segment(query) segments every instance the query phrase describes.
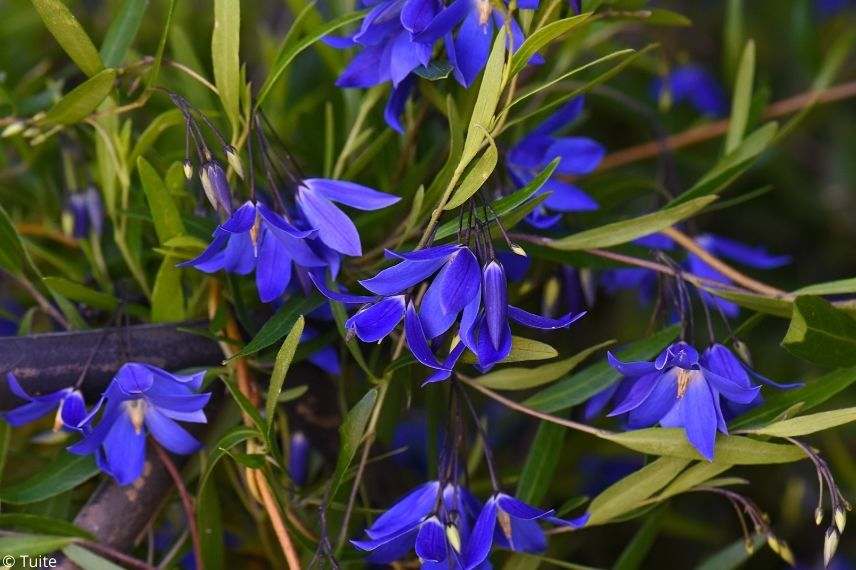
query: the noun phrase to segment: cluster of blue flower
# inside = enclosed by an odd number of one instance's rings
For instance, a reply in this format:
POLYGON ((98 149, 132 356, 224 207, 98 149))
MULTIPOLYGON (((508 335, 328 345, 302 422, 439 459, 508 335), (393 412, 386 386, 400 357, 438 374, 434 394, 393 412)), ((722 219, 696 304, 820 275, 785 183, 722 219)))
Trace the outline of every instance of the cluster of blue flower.
POLYGON ((210 399, 210 393, 199 393, 205 375, 204 371, 189 375, 175 375, 149 364, 127 363, 121 367, 98 402, 88 412, 82 394, 77 387, 69 387, 46 395, 32 396, 25 391, 12 373, 7 373, 7 380, 12 392, 26 403, 1 415, 10 425, 17 426, 34 421, 56 410, 54 431, 65 430, 81 435, 81 439, 68 448, 70 452, 81 455, 93 454, 100 469, 115 478, 120 485, 130 485, 144 473, 146 438, 149 434, 166 449, 178 454, 192 454, 201 447, 201 443, 176 422, 206 423, 206 416, 203 409, 210 399))

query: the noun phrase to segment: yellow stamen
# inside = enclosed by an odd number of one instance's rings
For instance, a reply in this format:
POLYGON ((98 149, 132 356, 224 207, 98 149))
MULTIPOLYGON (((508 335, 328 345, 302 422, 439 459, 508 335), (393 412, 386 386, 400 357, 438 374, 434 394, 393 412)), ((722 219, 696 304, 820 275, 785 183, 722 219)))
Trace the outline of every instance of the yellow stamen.
POLYGON ((688 388, 689 383, 691 379, 691 371, 679 367, 677 375, 677 397, 678 399, 682 398, 685 394, 688 388))
POLYGON ((477 8, 479 19, 479 24, 484 27, 488 22, 492 12, 492 8, 489 0, 476 0, 477 4, 477 8))
POLYGON ((54 424, 52 430, 54 432, 58 432, 62 429, 63 425, 62 415, 62 411, 64 403, 64 400, 61 400, 58 407, 56 412, 54 424))
POLYGON ((127 401, 125 404, 126 410, 134 427, 136 434, 140 434, 144 425, 146 408, 147 406, 145 400, 141 399, 127 401))
POLYGON ((258 258, 258 247, 260 234, 261 224, 261 217, 258 211, 256 211, 256 216, 253 225, 250 230, 250 235, 254 250, 254 256, 258 258))
POLYGON ((504 535, 509 542, 513 549, 512 533, 512 529, 510 516, 505 512, 498 509, 497 519, 501 529, 504 535))
POLYGON ((457 554, 461 552, 461 539, 460 534, 456 526, 450 523, 446 527, 446 533, 447 541, 457 554))

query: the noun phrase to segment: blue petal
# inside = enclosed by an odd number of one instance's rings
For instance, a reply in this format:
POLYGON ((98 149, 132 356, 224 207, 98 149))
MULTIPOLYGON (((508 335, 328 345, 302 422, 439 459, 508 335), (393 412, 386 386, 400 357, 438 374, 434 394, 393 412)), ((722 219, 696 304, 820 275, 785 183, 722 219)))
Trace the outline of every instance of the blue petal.
POLYGON ((454 41, 454 47, 457 63, 455 71, 455 77, 463 86, 468 87, 480 73, 486 64, 493 38, 494 29, 492 21, 483 26, 479 22, 479 15, 477 10, 471 9, 462 24, 454 41))
POLYGON ((595 140, 585 137, 566 137, 556 139, 547 151, 545 159, 550 161, 557 157, 562 158, 556 169, 556 173, 570 175, 584 175, 593 172, 601 162, 606 152, 605 148, 595 140))
POLYGON ((404 319, 405 325, 404 329, 407 346, 414 357, 418 361, 426 366, 437 369, 443 368, 431 350, 417 313, 411 301, 408 305, 404 319))
POLYGON ((557 319, 553 319, 531 313, 515 306, 508 306, 508 317, 512 320, 527 327, 545 330, 550 330, 567 327, 587 314, 585 311, 575 314, 569 313, 557 319))
POLYGON ((477 328, 480 322, 481 295, 479 291, 464 309, 461 316, 461 321, 459 327, 459 335, 462 341, 471 352, 476 353, 477 349, 477 328))
POLYGON ((383 339, 394 329, 403 318, 405 309, 405 295, 400 295, 392 297, 385 298, 360 310, 346 321, 346 329, 355 331, 357 337, 364 342, 375 342, 383 339))
POLYGON ((440 282, 441 294, 441 304, 445 312, 457 313, 465 307, 479 291, 481 274, 478 260, 469 248, 463 248, 452 256, 437 278, 440 282))
MULTIPOLYGON (((201 410, 210 402, 211 393, 195 394, 155 394, 150 392, 146 394, 146 399, 157 407, 163 412, 177 412, 180 414, 192 414, 201 410)), ((204 413, 202 417, 204 423, 204 413)))
POLYGON ((658 422, 677 403, 677 386, 676 379, 677 371, 673 369, 658 378, 652 391, 642 404, 631 411, 628 417, 628 426, 633 429, 652 426, 658 422))
POLYGON ((411 41, 410 33, 403 29, 391 44, 390 61, 390 76, 394 85, 397 85, 405 79, 413 70, 424 63, 423 49, 422 44, 415 43, 411 41))
POLYGON ((574 185, 566 183, 551 176, 542 187, 538 193, 550 193, 543 203, 547 208, 563 212, 570 212, 593 211, 599 208, 598 203, 580 188, 574 185))
POLYGON ((223 230, 230 233, 241 233, 248 232, 256 221, 256 206, 252 201, 247 201, 239 208, 223 223, 219 227, 223 230))
POLYGON ((654 233, 633 240, 633 243, 640 246, 653 249, 670 250, 674 249, 675 245, 673 240, 664 234, 658 233, 654 233))
POLYGON ((13 427, 18 427, 36 420, 48 414, 56 407, 55 403, 33 401, 5 412, 0 413, 0 416, 13 427))
POLYGON ((392 295, 403 291, 423 281, 438 270, 446 262, 445 258, 422 261, 405 260, 380 272, 375 276, 369 279, 358 281, 368 290, 379 295, 392 295))
POLYGON ((620 361, 611 351, 607 351, 607 358, 610 366, 616 370, 624 376, 631 377, 636 377, 648 374, 657 371, 655 364, 646 361, 628 362, 620 361))
POLYGON ((698 365, 699 359, 698 351, 691 345, 683 341, 679 341, 672 344, 655 360, 655 364, 659 370, 667 366, 677 366, 686 369, 690 369, 698 365))
POLYGON ((575 528, 575 529, 580 528, 586 525, 591 517, 591 513, 584 513, 584 514, 573 519, 563 519, 555 517, 548 517, 547 520, 551 523, 557 526, 575 528))
POLYGON ((401 10, 400 21, 403 27, 408 31, 414 34, 418 33, 425 29, 433 20, 437 11, 437 4, 432 0, 406 0, 401 10))
POLYGON ((174 421, 161 413, 153 407, 149 407, 146 412, 145 417, 146 426, 154 438, 167 449, 177 454, 187 455, 196 452, 202 447, 201 443, 192 436, 183 428, 174 421))
POLYGON ((346 291, 342 292, 333 290, 327 287, 323 274, 313 271, 308 271, 307 274, 312 282, 321 294, 327 298, 339 302, 349 304, 362 304, 372 302, 376 300, 375 296, 355 295, 346 291))
POLYGON ((341 73, 336 82, 337 87, 364 88, 371 87, 389 80, 388 68, 381 65, 384 52, 384 45, 367 47, 355 56, 341 73))
POLYGON ((191 266, 201 271, 208 273, 212 273, 223 269, 223 257, 222 252, 226 245, 230 237, 228 233, 218 229, 214 234, 213 240, 199 256, 190 260, 177 264, 177 267, 186 267, 191 266))
POLYGON ((499 346, 495 347, 486 329, 486 317, 482 317, 478 333, 477 346, 475 352, 477 356, 480 370, 484 372, 488 370, 495 364, 503 360, 510 354, 512 343, 512 338, 510 328, 507 322, 505 324, 499 340, 499 346))
POLYGON ((495 497, 491 497, 485 504, 481 511, 468 540, 464 546, 463 557, 465 570, 471 570, 486 560, 492 546, 497 519, 497 507, 495 497))
POLYGON ((497 497, 498 507, 512 517, 521 519, 532 520, 550 516, 555 512, 552 509, 548 510, 539 509, 501 492, 497 497))
MULTIPOLYGON (((513 146, 506 157, 510 165, 529 171, 533 171, 542 167, 551 160, 547 154, 555 139, 550 136, 542 134, 531 134, 520 140, 515 146, 513 146)), ((521 185, 529 182, 533 176, 529 175, 524 176, 520 175, 525 179, 519 181, 521 185)))
POLYGON ((259 201, 256 207, 262 218, 270 225, 272 230, 277 230, 290 236, 297 239, 303 239, 315 236, 318 231, 313 229, 307 230, 300 230, 294 226, 282 216, 272 210, 259 201))
POLYGON ((418 531, 418 527, 413 527, 394 536, 385 538, 386 542, 377 546, 366 560, 369 564, 388 564, 404 558, 407 554, 413 548, 418 531))
POLYGON ((507 279, 513 282, 523 280, 531 265, 531 257, 516 254, 508 251, 498 251, 497 256, 501 262, 506 272, 507 279))
POLYGON ((547 542, 544 532, 536 521, 516 518, 511 518, 511 529, 510 546, 512 550, 519 552, 539 553, 545 551, 547 546, 547 542))
POLYGON ((494 348, 499 349, 502 335, 508 323, 507 284, 503 267, 495 259, 484 267, 482 292, 484 300, 485 318, 488 333, 494 348))
POLYGON ((331 201, 339 203, 362 210, 377 210, 397 203, 401 198, 393 195, 375 190, 366 186, 346 181, 316 178, 303 180, 303 184, 316 193, 331 201))
POLYGON ((62 401, 60 413, 63 424, 67 427, 73 429, 79 427, 86 416, 86 411, 85 402, 83 397, 79 390, 74 390, 62 401))
POLYGON ((607 387, 588 399, 585 404, 583 413, 583 417, 586 421, 590 421, 599 416, 602 411, 615 395, 622 381, 611 384, 607 387))
POLYGON ((430 481, 418 487, 398 501, 389 509, 374 521, 370 528, 366 530, 366 534, 373 539, 393 534, 416 524, 431 512, 436 502, 440 487, 439 481, 430 481))
POLYGON ((358 256, 362 254, 360 238, 355 226, 348 216, 326 198, 319 194, 302 186, 298 191, 297 201, 299 206, 311 225, 318 230, 318 238, 329 247, 346 255, 358 256))
POLYGON ((414 35, 414 41, 431 44, 442 37, 451 32, 453 28, 473 10, 471 0, 455 0, 454 2, 440 11, 422 31, 414 35))
POLYGON ((741 360, 722 344, 714 343, 705 350, 701 358, 701 362, 703 366, 717 374, 723 376, 744 387, 748 388, 752 386, 749 374, 745 368, 741 360))
POLYGON ((226 271, 241 275, 246 275, 253 271, 255 264, 255 251, 250 234, 248 233, 232 234, 224 251, 223 267, 226 271))
MULTIPOLYGON (((579 117, 583 110, 584 106, 584 97, 580 96, 572 99, 559 108, 556 112, 552 114, 531 131, 529 135, 549 135, 568 125, 579 117)), ((518 4, 521 8, 523 5, 518 4)))
POLYGON ((693 376, 689 381, 686 392, 681 399, 682 417, 683 424, 688 440, 708 462, 713 460, 717 423, 716 412, 712 392, 698 371, 689 373, 693 376))
POLYGON ((441 258, 446 259, 463 247, 458 244, 444 244, 446 245, 435 246, 416 250, 409 252, 398 252, 387 249, 385 250, 385 256, 390 259, 403 259, 413 261, 421 261, 436 260, 441 258))
POLYGON ((426 385, 446 380, 451 376, 451 373, 460 357, 466 348, 463 342, 458 342, 450 352, 446 359, 442 363, 442 368, 436 371, 425 380, 422 384, 423 388, 426 385))
POLYGON ((22 387, 19 382, 16 376, 11 372, 7 372, 6 378, 10 391, 16 396, 21 399, 28 401, 32 401, 35 399, 27 393, 22 387))
POLYGON ((414 79, 412 74, 393 87, 384 109, 384 119, 388 126, 400 134, 404 134, 404 128, 401 122, 401 116, 403 115, 406 103, 414 84, 414 79))
POLYGON ((788 255, 771 255, 764 247, 754 247, 728 238, 707 234, 696 239, 698 243, 707 250, 738 263, 751 267, 761 269, 774 269, 790 263, 793 259, 788 255))
POLYGON ((144 393, 151 388, 154 382, 154 375, 145 365, 131 362, 123 365, 119 370, 114 378, 113 382, 124 394, 131 395, 136 395, 144 393))
POLYGON ((291 259, 286 251, 286 247, 272 232, 263 231, 261 236, 256 271, 256 283, 260 299, 264 303, 268 303, 282 296, 291 279, 291 259))
POLYGON ((654 389, 661 376, 661 372, 657 371, 652 373, 641 376, 632 380, 632 383, 625 397, 608 416, 611 417, 629 412, 637 408, 646 401, 654 389))
POLYGON ((421 560, 425 560, 433 562, 442 562, 446 560, 446 550, 447 546, 444 526, 440 522, 436 516, 432 516, 421 524, 415 543, 415 550, 417 555, 421 560))
POLYGON ((459 312, 447 312, 442 305, 443 301, 443 294, 441 277, 445 269, 445 267, 433 281, 427 290, 420 303, 419 310, 419 316, 422 323, 424 332, 429 339, 434 339, 449 330, 457 318, 459 312))
POLYGON ((111 474, 121 486, 128 485, 137 480, 142 474, 145 461, 145 442, 146 436, 144 431, 136 431, 127 413, 122 413, 112 425, 109 433, 104 440, 104 452, 111 474))
MULTIPOLYGON (((81 440, 67 448, 69 452, 79 455, 84 455, 95 452, 102 444, 109 434, 114 425, 121 416, 126 416, 122 407, 122 401, 110 398, 107 402, 102 416, 98 424, 90 431, 81 440)), ((100 401, 90 413, 89 420, 93 416, 100 406, 100 401)))
POLYGON ((757 386, 747 387, 738 383, 733 380, 717 374, 709 370, 702 368, 702 372, 704 377, 716 391, 720 393, 727 399, 737 403, 746 404, 751 403, 758 395, 761 388, 757 386))

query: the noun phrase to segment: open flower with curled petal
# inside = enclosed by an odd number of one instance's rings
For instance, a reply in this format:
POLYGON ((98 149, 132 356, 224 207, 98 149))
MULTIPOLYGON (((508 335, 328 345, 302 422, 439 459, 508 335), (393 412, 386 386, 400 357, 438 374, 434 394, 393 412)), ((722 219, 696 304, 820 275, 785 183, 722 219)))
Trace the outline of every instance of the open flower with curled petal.
POLYGON ((724 376, 714 371, 710 366, 710 359, 701 359, 697 350, 686 342, 680 341, 669 346, 652 362, 621 362, 610 352, 608 358, 611 366, 627 378, 634 379, 624 398, 609 415, 628 414, 628 425, 632 428, 646 427, 659 423, 662 427, 683 428, 689 441, 704 458, 713 461, 716 432, 729 433, 722 412, 720 398, 739 404, 749 404, 759 395, 758 385, 747 384, 732 376, 724 376))
POLYGON ((10 371, 6 376, 10 392, 26 402, 19 406, 8 411, 0 413, 1 417, 13 427, 17 427, 41 418, 55 410, 54 432, 63 428, 76 429, 86 415, 85 403, 81 393, 77 388, 69 387, 44 395, 30 395, 22 387, 14 374, 10 371))
POLYGON ((502 492, 497 492, 487 500, 476 521, 464 550, 464 569, 471 570, 485 562, 494 543, 514 551, 536 553, 546 550, 546 537, 538 521, 546 521, 558 526, 573 528, 579 528, 585 525, 589 518, 588 513, 574 519, 566 520, 554 516, 554 511, 536 508, 502 492))
POLYGON ((198 450, 202 445, 176 421, 203 423, 207 421, 203 409, 210 397, 210 393, 198 393, 204 376, 204 372, 188 375, 175 375, 154 366, 140 363, 127 363, 119 369, 98 404, 83 421, 85 426, 83 439, 68 448, 70 452, 81 455, 94 453, 101 469, 112 476, 121 485, 131 484, 142 475, 145 459, 146 436, 150 434, 159 443, 175 454, 189 454, 198 450), (93 421, 100 411, 100 418, 96 426, 93 421))
POLYGON ((291 279, 292 263, 304 267, 322 267, 327 264, 309 246, 305 239, 316 234, 315 229, 304 230, 296 228, 283 217, 260 202, 247 201, 214 231, 212 243, 197 257, 178 266, 191 266, 208 274, 222 270, 240 275, 246 275, 255 271, 257 287, 261 301, 269 302, 281 296, 291 279))
POLYGON ((404 557, 414 548, 423 568, 440 570, 444 568, 461 569, 465 566, 461 557, 471 536, 473 522, 480 507, 479 503, 465 488, 453 483, 443 484, 438 481, 431 481, 416 488, 380 516, 365 532, 365 538, 350 541, 356 548, 371 553, 366 561, 378 564, 391 563, 404 557))

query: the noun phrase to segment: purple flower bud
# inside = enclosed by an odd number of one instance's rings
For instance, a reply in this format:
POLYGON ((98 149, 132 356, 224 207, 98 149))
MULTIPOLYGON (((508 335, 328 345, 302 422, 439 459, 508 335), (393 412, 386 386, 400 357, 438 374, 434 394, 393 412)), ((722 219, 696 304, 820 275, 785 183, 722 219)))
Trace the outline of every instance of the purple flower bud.
POLYGON ((207 198, 214 209, 221 209, 228 214, 232 213, 231 200, 231 190, 227 179, 223 169, 217 161, 214 160, 203 163, 200 175, 202 184, 207 198))

